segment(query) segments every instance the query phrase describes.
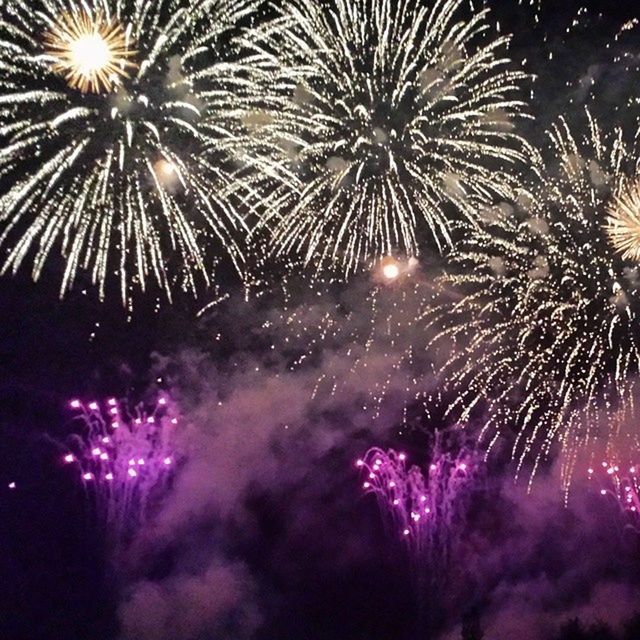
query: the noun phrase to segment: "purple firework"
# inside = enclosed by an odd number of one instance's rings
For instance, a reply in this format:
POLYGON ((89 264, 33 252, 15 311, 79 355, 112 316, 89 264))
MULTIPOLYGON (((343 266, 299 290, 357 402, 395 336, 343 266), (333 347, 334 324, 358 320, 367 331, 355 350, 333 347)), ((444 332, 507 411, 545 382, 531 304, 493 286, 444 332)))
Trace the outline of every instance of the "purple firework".
POLYGON ((167 397, 161 396, 151 411, 141 405, 131 409, 124 403, 111 398, 103 402, 93 401, 86 403, 73 399, 69 404, 81 426, 68 440, 68 450, 62 454, 62 463, 77 467, 78 479, 82 484, 100 526, 104 528, 106 537, 116 552, 122 549, 149 517, 153 506, 166 490, 175 470, 176 458, 173 436, 178 420, 173 404, 167 397))
POLYGON ((415 465, 409 465, 407 454, 390 449, 386 452, 378 448, 372 448, 356 464, 364 474, 363 487, 366 493, 374 494, 387 528, 391 535, 401 538, 415 560, 412 564, 419 571, 441 569, 448 560, 454 539, 454 529, 463 523, 466 508, 471 491, 476 487, 481 461, 476 453, 464 449, 456 453, 447 452, 442 449, 440 438, 436 438, 430 463, 425 471, 415 465))
POLYGON ((635 528, 640 528, 640 465, 618 463, 608 460, 604 460, 600 464, 589 467, 587 471, 589 480, 598 482, 600 486, 599 492, 604 497, 614 498, 625 513, 630 519, 635 528))

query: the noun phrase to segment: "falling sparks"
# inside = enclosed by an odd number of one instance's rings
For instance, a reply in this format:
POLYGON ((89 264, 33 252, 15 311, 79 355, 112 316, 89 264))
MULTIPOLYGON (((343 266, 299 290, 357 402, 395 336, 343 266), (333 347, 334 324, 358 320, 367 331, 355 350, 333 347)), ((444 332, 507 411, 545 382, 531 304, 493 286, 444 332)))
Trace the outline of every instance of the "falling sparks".
POLYGON ((452 259, 452 274, 443 278, 442 286, 454 295, 451 302, 425 315, 435 336, 429 345, 448 359, 443 371, 444 389, 449 398, 448 415, 465 422, 475 418, 484 425, 482 435, 492 448, 501 436, 507 439, 514 428, 519 432, 512 445, 519 475, 526 460, 533 457, 532 480, 539 466, 558 446, 562 453, 562 472, 565 489, 569 488, 578 454, 597 445, 606 448, 612 439, 633 430, 639 356, 638 314, 640 307, 636 263, 622 261, 607 240, 608 204, 628 178, 637 175, 639 160, 620 129, 605 135, 588 112, 586 133, 577 138, 563 119, 550 131, 550 163, 512 205, 506 203, 488 212, 486 229, 472 233, 452 259))
POLYGON ((125 546, 152 514, 152 509, 168 487, 177 463, 174 438, 177 421, 173 404, 161 396, 152 411, 148 413, 142 405, 131 412, 125 404, 112 399, 102 402, 84 403, 78 400, 71 401, 69 405, 80 425, 67 440, 68 450, 60 455, 61 464, 76 470, 97 519, 98 526, 102 527, 116 555, 125 546))
POLYGON ((107 21, 99 11, 94 15, 82 9, 75 13, 64 12, 56 21, 52 29, 45 36, 45 46, 48 54, 56 59, 52 70, 65 76, 70 87, 86 93, 90 91, 96 93, 109 92, 125 78, 129 76, 127 69, 136 66, 131 60, 135 53, 122 26, 113 21, 107 21))
POLYGON ((172 300, 174 291, 184 291, 194 295, 210 284, 217 264, 224 259, 242 273, 244 261, 242 242, 247 229, 244 217, 253 210, 258 172, 249 171, 257 142, 240 127, 244 113, 252 110, 261 67, 234 38, 239 24, 255 12, 257 0, 159 0, 150 4, 131 0, 67 2, 63 13, 57 0, 39 0, 37 11, 31 0, 16 0, 2 5, 0 27, 0 63, 4 69, 0 86, 0 170, 5 188, 0 193, 0 248, 3 252, 1 272, 14 272, 32 260, 32 277, 37 280, 50 262, 62 267, 60 295, 67 293, 78 280, 90 280, 104 299, 110 282, 119 284, 121 300, 130 305, 134 292, 155 288, 172 300), (70 86, 61 85, 59 73, 64 73, 70 86))
MULTIPOLYGON (((433 282, 421 272, 420 263, 414 258, 393 257, 375 264, 370 274, 357 276, 347 285, 339 278, 311 277, 301 268, 292 267, 286 276, 268 284, 262 283, 255 299, 269 305, 269 317, 260 324, 260 317, 252 307, 242 315, 256 316, 258 325, 251 332, 270 345, 270 352, 286 354, 288 372, 309 372, 317 375, 311 400, 332 397, 339 401, 353 397, 354 389, 359 395, 358 406, 367 420, 376 423, 390 419, 396 420, 401 431, 423 417, 425 397, 432 391, 433 375, 425 354, 421 330, 415 321, 434 300, 433 282), (399 270, 397 278, 389 279, 383 274, 386 264, 394 264, 399 270), (318 361, 324 362, 318 372, 318 361)), ((232 299, 231 304, 238 309, 244 308, 232 299)))
POLYGON ((442 449, 441 437, 437 436, 430 463, 426 471, 409 463, 407 454, 393 450, 384 451, 378 448, 371 448, 356 464, 364 479, 362 486, 365 493, 375 495, 381 513, 391 536, 402 541, 411 554, 412 563, 418 571, 438 572, 448 560, 454 540, 454 526, 462 521, 469 497, 478 484, 480 461, 474 453, 463 449, 458 453, 448 453, 442 449))
POLYGON ((606 460, 600 464, 593 465, 586 470, 589 481, 598 482, 600 487, 599 492, 603 497, 611 497, 615 499, 623 511, 630 517, 635 526, 640 525, 640 465, 634 464, 624 464, 606 460))
POLYGON ((613 247, 619 252, 624 260, 632 260, 640 263, 640 177, 635 177, 634 179, 623 183, 618 194, 614 196, 613 202, 610 206, 606 229, 613 247))
POLYGON ((289 88, 275 122, 269 126, 297 185, 279 208, 266 211, 261 224, 272 232, 275 254, 297 253, 319 269, 331 262, 348 274, 396 251, 411 257, 419 253, 418 238, 428 236, 433 245, 442 250, 451 243, 451 219, 477 220, 477 203, 497 195, 505 198, 514 182, 512 167, 525 159, 526 142, 515 132, 515 124, 524 116, 525 104, 517 97, 526 75, 510 69, 504 51, 510 39, 488 37, 489 13, 485 10, 464 17, 463 0, 437 0, 429 10, 407 0, 338 0, 334 7, 295 0, 288 4, 284 17, 290 27, 277 35, 279 62, 277 73, 289 88))

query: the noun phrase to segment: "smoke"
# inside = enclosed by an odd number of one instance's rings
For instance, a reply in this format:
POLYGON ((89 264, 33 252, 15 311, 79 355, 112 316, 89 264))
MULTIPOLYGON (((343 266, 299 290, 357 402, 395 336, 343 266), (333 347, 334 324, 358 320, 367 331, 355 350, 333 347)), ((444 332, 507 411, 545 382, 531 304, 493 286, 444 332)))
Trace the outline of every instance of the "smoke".
POLYGON ((557 601, 559 594, 558 585, 543 576, 535 580, 512 587, 505 586, 494 594, 494 598, 502 600, 498 609, 490 614, 490 621, 486 627, 486 636, 498 640, 506 640, 516 637, 520 640, 545 640, 557 635, 560 620, 569 621, 577 618, 589 626, 602 623, 618 631, 623 623, 629 620, 632 613, 637 609, 640 596, 640 588, 613 582, 596 583, 585 600, 576 605, 558 608, 557 601))
MULTIPOLYGON (((624 519, 617 504, 604 499, 586 478, 576 480, 567 506, 560 491, 560 471, 554 467, 547 476, 538 478, 531 495, 504 476, 500 481, 499 496, 476 523, 462 558, 470 578, 466 595, 482 612, 482 625, 486 637, 495 640, 548 640, 556 637, 561 626, 576 617, 586 626, 603 623, 617 630, 637 612, 640 601, 640 584, 638 580, 638 532, 624 536, 624 519), (492 524, 486 530, 487 518, 492 524)), ((460 639, 461 626, 458 622, 442 637, 448 640, 460 639)))
MULTIPOLYGON (((307 581, 309 568, 347 575, 355 564, 375 565, 380 541, 362 546, 369 534, 349 521, 361 498, 355 460, 373 443, 388 438, 390 428, 401 424, 409 386, 429 391, 433 382, 427 366, 420 375, 408 355, 408 346, 421 340, 410 309, 424 304, 424 296, 417 291, 426 284, 421 280, 380 287, 372 297, 369 283, 361 283, 318 303, 309 304, 307 292, 299 304, 286 301, 263 310, 259 301, 233 300, 202 325, 200 348, 186 348, 171 357, 158 357, 157 371, 172 387, 171 394, 183 409, 177 447, 184 459, 173 486, 152 525, 142 531, 132 551, 133 576, 120 610, 123 638, 174 639, 248 637, 258 628, 266 601, 285 597, 288 585, 307 581), (286 584, 278 594, 269 585, 274 581, 286 584), (264 549, 264 535, 274 537, 264 549), (194 548, 198 549, 198 562, 193 561, 194 548)), ((376 517, 375 505, 369 504, 371 516, 376 517)))
POLYGON ((253 582, 243 564, 212 561, 203 573, 188 575, 173 575, 164 580, 154 582, 146 580, 136 583, 129 597, 123 604, 120 611, 123 637, 144 640, 163 640, 167 638, 210 638, 238 640, 252 637, 259 624, 259 615, 253 604, 254 590, 253 582))
POLYGON ((531 496, 512 481, 511 469, 491 468, 492 483, 474 499, 469 516, 453 533, 458 539, 438 601, 422 603, 411 577, 413 560, 386 536, 374 500, 363 495, 355 461, 372 445, 403 447, 418 464, 427 440, 403 423, 405 405, 416 401, 415 389, 427 393, 433 389, 432 364, 409 347, 425 343, 427 339, 413 319, 430 299, 427 279, 420 276, 379 289, 374 299, 368 296, 370 285, 362 282, 320 299, 311 291, 278 303, 232 299, 201 326, 199 343, 169 357, 158 357, 157 374, 167 380, 183 412, 184 427, 176 435, 184 460, 162 508, 131 549, 131 571, 119 611, 122 640, 274 639, 369 638, 383 640, 424 638, 424 629, 415 629, 416 607, 438 610, 437 625, 443 639, 459 639, 461 620, 471 611, 479 611, 486 638, 532 640, 551 638, 561 624, 573 616, 616 624, 630 615, 640 594, 634 575, 639 567, 634 542, 620 543, 620 525, 606 504, 577 485, 567 509, 556 468, 540 474, 531 496))

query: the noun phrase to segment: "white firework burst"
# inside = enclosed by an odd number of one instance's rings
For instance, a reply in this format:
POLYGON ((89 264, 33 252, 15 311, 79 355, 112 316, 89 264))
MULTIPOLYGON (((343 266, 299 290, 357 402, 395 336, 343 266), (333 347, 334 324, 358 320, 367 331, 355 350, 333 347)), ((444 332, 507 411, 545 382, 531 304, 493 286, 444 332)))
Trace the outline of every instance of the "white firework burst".
POLYGON ((114 20, 105 20, 100 12, 91 13, 81 9, 80 11, 62 14, 50 31, 45 36, 46 51, 57 60, 53 67, 55 71, 64 74, 69 85, 84 92, 91 91, 98 93, 109 91, 125 77, 129 77, 127 69, 135 66, 131 59, 136 53, 131 49, 129 40, 122 26, 114 20))
POLYGON ((333 262, 347 274, 393 252, 416 256, 424 240, 441 250, 452 243, 452 219, 476 220, 478 203, 497 196, 506 197, 513 183, 511 169, 525 157, 526 144, 514 128, 526 110, 519 93, 527 78, 523 72, 511 69, 505 53, 509 37, 493 37, 487 9, 470 14, 463 0, 436 0, 424 6, 409 0, 336 0, 335 4, 291 0, 281 18, 287 29, 266 31, 277 69, 269 97, 282 105, 267 127, 291 172, 290 181, 298 187, 282 197, 281 206, 271 208, 260 223, 272 233, 275 254, 299 253, 321 268, 333 262))
POLYGON ((1 6, 0 33, 0 139, 2 146, 0 153, 0 246, 4 251, 3 272, 16 271, 27 261, 33 259, 32 276, 37 279, 54 254, 61 254, 64 267, 60 295, 68 291, 81 273, 87 273, 103 298, 111 276, 119 280, 122 299, 130 302, 132 292, 156 283, 171 298, 172 290, 183 289, 196 293, 199 286, 208 284, 219 253, 228 256, 240 270, 242 263, 241 239, 246 229, 243 213, 253 188, 253 174, 247 171, 253 139, 242 125, 243 115, 252 109, 251 92, 259 66, 250 54, 243 55, 232 36, 257 8, 257 0, 14 0, 1 6))
POLYGON ((621 185, 619 190, 609 208, 609 214, 607 222, 607 231, 611 242, 615 249, 622 255, 623 259, 640 261, 640 177, 630 180, 621 185))
POLYGON ((438 329, 431 345, 449 356, 442 375, 450 395, 449 413, 463 420, 480 421, 492 447, 498 437, 518 432, 512 447, 519 474, 528 458, 533 457, 532 480, 541 462, 556 450, 561 451, 563 480, 568 490, 578 456, 595 449, 611 451, 635 423, 640 355, 640 276, 635 263, 624 260, 609 242, 607 231, 608 208, 626 181, 638 175, 640 164, 636 151, 620 129, 605 135, 588 112, 588 133, 576 137, 563 119, 550 131, 550 157, 545 169, 511 211, 507 204, 492 212, 496 219, 483 230, 472 233, 452 258, 453 272, 441 281, 453 300, 426 315, 430 327, 438 329))

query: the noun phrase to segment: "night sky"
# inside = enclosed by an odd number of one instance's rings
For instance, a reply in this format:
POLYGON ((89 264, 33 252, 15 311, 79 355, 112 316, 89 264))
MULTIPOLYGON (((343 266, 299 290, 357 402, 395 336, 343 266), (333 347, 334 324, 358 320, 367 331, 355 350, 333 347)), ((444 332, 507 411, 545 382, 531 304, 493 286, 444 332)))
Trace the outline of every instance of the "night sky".
MULTIPOLYGON (((527 496, 526 483, 514 483, 507 456, 497 455, 472 498, 465 526, 455 525, 452 558, 433 567, 428 587, 416 579, 411 560, 386 533, 373 498, 364 496, 354 461, 372 445, 402 447, 418 464, 424 461, 425 442, 437 426, 413 406, 412 429, 402 428, 404 380, 394 378, 378 416, 372 420, 367 393, 376 377, 387 375, 387 351, 372 345, 366 374, 348 379, 349 348, 361 349, 363 331, 373 320, 366 298, 369 276, 356 277, 350 284, 308 289, 291 275, 292 294, 284 303, 277 264, 272 267, 272 287, 257 299, 247 299, 233 272, 223 273, 220 290, 229 297, 199 318, 197 312, 220 293, 211 289, 196 300, 181 296, 171 305, 152 294, 138 296, 130 313, 115 296, 100 302, 89 282, 81 282, 61 301, 58 296, 59 266, 53 260, 38 283, 32 282, 27 270, 0 278, 0 637, 9 640, 134 640, 405 640, 423 639, 550 640, 561 637, 638 638, 629 624, 640 611, 640 534, 627 528, 617 509, 580 482, 566 507, 552 460, 527 496), (114 568, 83 490, 71 470, 60 464, 61 443, 69 429, 68 400, 126 396, 136 402, 160 387, 175 397, 190 426, 178 438, 186 457, 156 514, 114 568), (585 628, 602 623, 617 635, 560 636, 562 626, 577 618, 585 628), (328 336, 321 335, 319 319, 339 305, 345 312, 328 336), (318 380, 333 376, 340 382, 338 393, 312 396, 318 380), (305 352, 310 354, 302 366, 291 367, 305 352)), ((589 103, 604 121, 619 122, 621 108, 637 94, 640 65, 640 31, 636 27, 615 42, 620 25, 640 15, 634 0, 541 0, 540 24, 533 22, 534 11, 511 0, 487 0, 504 31, 514 34, 510 57, 534 75, 532 109, 538 118, 524 126, 535 137, 562 112, 569 118, 589 103), (635 65, 617 60, 619 51, 635 56, 635 65)), ((426 257, 415 279, 425 287, 441 266, 434 256, 426 257)), ((401 287, 386 297, 390 315, 408 303, 401 287)), ((413 372, 426 392, 434 382, 427 368, 413 372)), ((401 324, 402 340, 420 339, 409 321, 401 324)))

